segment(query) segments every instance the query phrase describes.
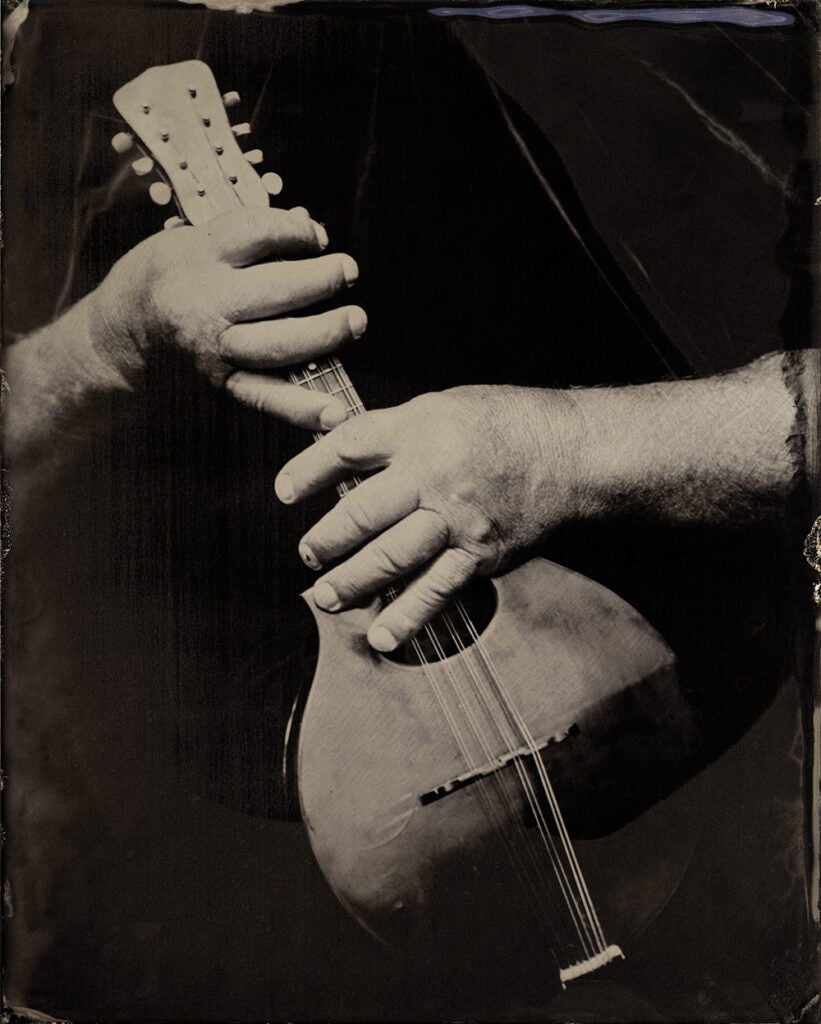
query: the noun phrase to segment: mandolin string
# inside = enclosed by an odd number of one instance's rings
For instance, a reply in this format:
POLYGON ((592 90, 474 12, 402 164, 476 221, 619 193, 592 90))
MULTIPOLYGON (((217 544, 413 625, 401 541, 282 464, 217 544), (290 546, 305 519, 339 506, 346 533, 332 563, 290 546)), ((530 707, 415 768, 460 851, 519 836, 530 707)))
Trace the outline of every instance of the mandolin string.
MULTIPOLYGON (((543 762, 536 750, 534 758, 541 782, 552 808, 554 817, 567 853, 568 860, 578 888, 579 893, 602 951, 607 948, 600 922, 573 847, 551 783, 543 762)), ((505 687, 501 678, 494 670, 490 656, 477 636, 479 653, 486 659, 493 679, 502 692, 502 698, 507 704, 519 720, 531 749, 535 750, 535 744, 524 719, 504 691, 505 687)))
POLYGON ((541 782, 547 796, 581 897, 602 951, 607 947, 602 929, 568 833, 552 786, 527 724, 512 701, 506 687, 494 666, 490 655, 463 606, 460 600, 456 604, 461 616, 472 636, 475 648, 485 662, 489 678, 498 690, 502 708, 514 716, 526 742, 531 750, 541 782))
MULTIPOLYGON (((542 910, 543 918, 536 917, 540 924, 547 920, 557 943, 562 943, 551 916, 544 913, 545 909, 540 894, 549 895, 550 891, 541 879, 541 888, 536 888, 506 830, 482 785, 479 779, 480 797, 485 813, 502 845, 514 871, 525 890, 529 891, 542 910)), ((468 770, 475 771, 478 767, 472 757, 456 721, 431 670, 422 648, 417 639, 413 638, 411 642, 414 652, 427 677, 432 690, 449 727, 468 770)), ((328 364, 340 386, 338 394, 345 390, 351 412, 358 416, 357 408, 364 411, 364 406, 349 379, 345 383, 340 376, 340 372, 348 376, 337 360, 329 360, 328 364)), ((301 379, 295 374, 291 375, 291 381, 318 392, 315 381, 323 379, 327 371, 319 371, 318 367, 313 372, 309 370, 301 379)), ((336 489, 342 497, 349 491, 351 484, 356 487, 362 480, 355 475, 347 481, 342 481, 336 489)), ((439 646, 433 627, 428 623, 424 629, 434 649, 439 646)), ((514 805, 507 792, 502 791, 501 797, 511 813, 515 814, 514 805)), ((456 685, 449 668, 445 666, 452 690, 456 691, 456 685)), ((528 844, 527 849, 534 866, 539 867, 528 844)), ((387 595, 394 600, 398 593, 391 587, 387 595)), ((479 729, 473 726, 474 735, 481 742, 479 729)), ((322 439, 323 433, 314 433, 315 440, 322 439)), ((493 759, 489 751, 485 748, 487 760, 493 759)), ((440 646, 441 658, 444 665, 444 653, 440 646)))
POLYGON ((530 747, 542 785, 548 798, 553 816, 560 833, 579 895, 583 902, 597 940, 601 945, 603 950, 606 946, 601 928, 565 826, 553 789, 534 741, 525 721, 505 692, 505 688, 501 678, 494 668, 491 658, 460 601, 456 603, 463 620, 473 636, 474 646, 485 662, 489 678, 498 688, 503 709, 507 709, 516 718, 526 744, 530 747))
MULTIPOLYGON (((525 798, 533 814, 540 837, 548 853, 548 857, 556 875, 564 905, 585 952, 586 938, 584 932, 573 916, 573 905, 568 897, 569 889, 565 887, 559 874, 561 863, 520 756, 515 756, 512 760, 525 798)), ((491 723, 495 725, 502 740, 512 751, 516 745, 502 734, 476 677, 465 654, 466 647, 454 627, 448 611, 444 610, 439 616, 447 627, 451 637, 460 653, 460 660, 474 684, 472 689, 483 706, 491 723)), ((543 861, 536 857, 530 843, 525 845, 534 871, 545 893, 555 899, 553 888, 546 886, 543 861)), ((494 777, 513 818, 517 815, 515 800, 511 799, 507 774, 496 772, 494 777)), ((491 763, 495 758, 491 748, 485 740, 475 718, 471 715, 474 733, 483 746, 486 761, 491 763)), ((454 681, 453 688, 457 698, 466 709, 469 705, 464 699, 462 690, 454 681)), ((437 650, 444 662, 445 654, 439 643, 437 650)))
MULTIPOLYGON (((433 626, 426 626, 426 631, 432 642, 439 661, 451 684, 451 689, 481 748, 485 763, 493 762, 495 757, 474 714, 470 709, 470 702, 465 700, 462 689, 456 682, 456 677, 451 670, 451 659, 447 657, 433 626)), ((511 845, 525 877, 520 879, 525 888, 529 890, 543 915, 546 909, 542 901, 543 895, 555 902, 555 895, 550 888, 546 886, 541 870, 542 864, 535 856, 530 844, 525 844, 532 868, 538 876, 539 887, 534 886, 534 881, 528 873, 526 865, 522 863, 518 850, 511 845)), ((499 791, 502 802, 507 808, 513 820, 517 816, 516 801, 511 798, 507 776, 497 772, 492 776, 492 782, 499 791)), ((542 928, 546 919, 559 945, 562 941, 551 917, 536 915, 536 920, 542 928)), ((493 822, 505 844, 511 843, 503 824, 499 824, 498 818, 494 815, 493 822)), ((417 644, 416 649, 420 660, 424 660, 424 654, 417 644)), ((459 641, 450 627, 451 636, 458 648, 459 641)), ((478 785, 488 780, 476 779, 478 785)), ((389 596, 396 596, 392 587, 389 596)))
MULTIPOLYGON (((541 762, 537 746, 524 720, 515 707, 510 697, 502 692, 504 689, 501 678, 495 670, 480 638, 461 601, 454 602, 464 622, 472 636, 474 649, 483 656, 486 671, 490 681, 498 690, 502 708, 518 726, 522 734, 522 741, 529 747, 531 759, 541 762)), ((574 877, 574 883, 580 899, 584 902, 583 879, 579 871, 574 869, 572 853, 572 847, 566 834, 561 831, 560 811, 542 765, 535 765, 542 785, 546 792, 552 816, 560 833, 560 837, 570 872, 574 877)), ((507 742, 512 746, 519 745, 514 737, 508 733, 507 742)), ((594 925, 591 918, 587 925, 587 930, 595 933, 594 925)), ((569 889, 571 888, 563 865, 562 872, 569 889)), ((591 946, 595 948, 598 938, 596 934, 591 946)), ((575 895, 573 899, 578 909, 575 895)), ((465 654, 466 662, 469 657, 465 654)))
MULTIPOLYGON (((536 922, 543 930, 546 923, 555 938, 555 948, 551 947, 550 951, 558 965, 557 949, 563 944, 555 923, 542 900, 543 896, 551 897, 552 893, 544 886, 536 886, 518 850, 504 826, 504 822, 485 789, 484 782, 490 782, 499 791, 502 804, 506 805, 511 816, 515 816, 515 806, 501 777, 496 772, 492 779, 476 779, 477 791, 485 813, 512 866, 520 884, 538 906, 540 913, 535 915, 536 922)), ((459 690, 434 628, 430 626, 425 628, 450 683, 450 687, 475 737, 483 747, 486 762, 492 760, 492 753, 482 741, 481 732, 466 705, 459 697, 459 690)), ((411 644, 432 686, 445 715, 448 719, 451 713, 434 677, 431 667, 418 641, 413 637, 411 644)), ((476 771, 478 767, 466 750, 462 751, 468 771, 476 771)), ((538 870, 538 864, 530 847, 526 845, 532 867, 538 870)), ((395 592, 389 592, 389 596, 396 597, 395 592)))
MULTIPOLYGON (((596 943, 590 939, 590 930, 579 911, 561 856, 555 845, 541 806, 535 793, 521 755, 517 755, 513 760, 521 786, 533 813, 541 839, 546 849, 569 914, 578 935, 583 953, 587 955, 589 946, 592 953, 596 943)), ((474 682, 474 690, 485 709, 488 717, 496 729, 503 743, 513 752, 520 744, 510 730, 505 731, 495 714, 491 703, 487 698, 485 688, 472 669, 468 653, 469 648, 462 640, 452 621, 449 611, 445 610, 441 616, 446 623, 453 639, 459 649, 464 664, 474 682)), ((457 604, 464 622, 471 627, 474 638, 478 635, 460 600, 457 604)))
MULTIPOLYGON (((586 922, 579 912, 575 897, 571 901, 567 876, 546 824, 542 809, 534 795, 531 784, 525 769, 517 756, 514 760, 521 783, 558 881, 569 913, 581 941, 583 950, 590 941, 585 939, 586 922)), ((334 357, 327 361, 328 367, 335 377, 338 387, 324 392, 330 394, 345 394, 350 411, 355 415, 364 410, 364 406, 340 362, 334 357)), ((551 791, 547 790, 549 783, 544 774, 544 769, 532 740, 521 717, 515 709, 511 709, 516 717, 520 718, 524 741, 530 748, 549 801, 564 846, 568 847, 569 839, 563 826, 555 799, 551 791)), ((476 769, 456 725, 447 709, 444 700, 430 672, 426 671, 438 701, 470 770, 476 769)), ((293 382, 317 391, 315 381, 320 380, 324 383, 328 370, 322 370, 314 364, 309 364, 308 371, 301 379, 295 374, 290 375, 293 382)), ((463 660, 475 683, 476 679, 470 670, 468 660, 465 654, 465 646, 461 641, 446 610, 441 616, 446 623, 452 638, 463 656, 463 660)), ((494 758, 482 734, 480 728, 471 715, 468 723, 471 727, 475 737, 484 750, 489 761, 494 758)), ((445 660, 445 654, 432 628, 427 624, 426 632, 443 664, 445 660)), ((461 616, 477 641, 478 634, 463 607, 459 601, 461 616)), ((496 685, 503 703, 501 680, 496 679, 495 669, 487 658, 488 670, 496 685)), ((421 646, 414 640, 413 644, 415 652, 424 668, 428 668, 421 646)), ((455 680, 448 670, 452 689, 459 699, 459 692, 455 680)), ((489 716, 493 721, 493 712, 487 704, 486 698, 482 698, 488 711, 489 716)), ((568 861, 573 869, 572 847, 567 854, 568 861)), ((338 489, 341 494, 347 493, 348 487, 342 483, 338 489)), ((497 826, 500 835, 504 835, 504 830, 498 828, 498 822, 491 822, 497 826)), ((579 878, 577 861, 573 873, 579 878)), ((507 802, 510 810, 515 811, 508 798, 507 802)), ((354 485, 360 482, 355 476, 352 481, 354 485)), ((464 702, 462 697, 463 711, 468 716, 464 702)), ((481 689, 477 685, 476 692, 481 697, 481 689)), ((315 439, 319 439, 323 434, 315 434, 315 439)), ((534 892, 538 902, 542 902, 534 892)), ((508 794, 502 793, 503 799, 508 794)), ((514 746, 515 740, 509 744, 514 746)), ((509 858, 511 852, 508 847, 509 858)), ((490 808, 486 806, 488 813, 490 808)))

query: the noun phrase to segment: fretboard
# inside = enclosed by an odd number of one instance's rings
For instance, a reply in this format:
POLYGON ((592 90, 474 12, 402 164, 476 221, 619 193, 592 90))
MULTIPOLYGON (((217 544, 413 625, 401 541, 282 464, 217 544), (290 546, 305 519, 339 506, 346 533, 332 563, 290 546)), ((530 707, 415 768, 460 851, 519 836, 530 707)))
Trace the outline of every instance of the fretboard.
POLYGON ((290 374, 291 382, 307 389, 321 392, 330 395, 338 396, 345 404, 351 414, 357 415, 365 411, 364 406, 341 362, 335 357, 331 357, 326 360, 306 364, 290 374))
MULTIPOLYGON (((325 360, 307 363, 290 374, 291 382, 307 389, 337 396, 343 401, 352 415, 358 415, 366 410, 348 375, 338 358, 333 356, 325 360)), ((337 485, 337 492, 340 497, 347 493, 351 488, 361 482, 359 476, 353 476, 348 481, 344 481, 337 485)), ((320 440, 322 433, 314 433, 314 440, 320 440)))

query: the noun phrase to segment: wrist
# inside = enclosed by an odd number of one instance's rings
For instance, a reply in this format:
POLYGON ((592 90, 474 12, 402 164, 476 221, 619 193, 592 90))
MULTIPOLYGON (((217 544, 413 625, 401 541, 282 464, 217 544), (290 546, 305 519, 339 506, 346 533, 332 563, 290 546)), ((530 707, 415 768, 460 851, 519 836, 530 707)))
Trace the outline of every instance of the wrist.
POLYGON ((594 446, 590 421, 577 401, 575 392, 545 389, 517 388, 520 397, 519 408, 522 414, 512 426, 521 438, 522 461, 533 482, 532 504, 536 511, 541 525, 539 532, 543 535, 563 522, 595 517, 597 500, 592 478, 594 471, 592 453, 594 446))
POLYGON ((140 276, 127 257, 117 262, 99 286, 83 300, 87 305, 86 316, 87 332, 93 357, 93 363, 102 383, 116 390, 133 390, 142 378, 148 346, 147 313, 140 298, 146 293, 140 282, 140 276))

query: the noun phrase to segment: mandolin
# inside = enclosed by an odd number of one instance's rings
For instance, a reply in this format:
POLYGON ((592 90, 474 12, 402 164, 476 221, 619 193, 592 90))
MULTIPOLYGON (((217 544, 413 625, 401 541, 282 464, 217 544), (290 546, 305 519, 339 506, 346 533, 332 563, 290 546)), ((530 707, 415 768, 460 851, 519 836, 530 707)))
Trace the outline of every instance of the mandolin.
MULTIPOLYGON (((380 603, 331 615, 317 608, 309 591, 303 595, 317 622, 320 644, 316 674, 302 711, 297 748, 298 785, 303 818, 317 862, 342 904, 374 935, 419 957, 443 957, 456 964, 472 960, 474 975, 512 969, 558 987, 623 957, 626 940, 641 929, 669 895, 675 854, 664 855, 660 831, 640 856, 625 838, 642 814, 679 784, 698 740, 694 719, 679 685, 675 656, 649 623, 621 598, 588 578, 543 559, 535 559, 498 578, 477 582, 396 655, 382 656, 364 638, 380 603)), ((260 152, 242 153, 237 143, 249 126, 230 124, 226 111, 237 94, 221 98, 211 70, 198 60, 151 68, 116 92, 114 104, 144 148, 136 173, 161 172, 151 191, 158 203, 175 198, 182 218, 196 226, 233 207, 267 205, 282 183, 276 174, 257 175, 260 152)), ((341 396, 353 417, 365 408, 342 364, 334 357, 294 369, 292 382, 341 396)), ((113 142, 121 151, 132 138, 120 134, 113 142)))

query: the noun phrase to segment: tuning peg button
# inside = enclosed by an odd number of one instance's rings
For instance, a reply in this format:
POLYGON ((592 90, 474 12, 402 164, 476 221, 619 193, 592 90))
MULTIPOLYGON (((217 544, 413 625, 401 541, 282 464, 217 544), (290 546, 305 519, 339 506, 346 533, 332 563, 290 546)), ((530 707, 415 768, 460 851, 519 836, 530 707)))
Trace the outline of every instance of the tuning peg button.
POLYGON ((247 122, 242 122, 232 126, 232 131, 236 137, 248 136, 251 132, 251 125, 247 122))
POLYGON ((114 150, 119 154, 123 154, 129 151, 134 146, 134 138, 130 133, 124 132, 119 132, 112 137, 111 144, 114 150))
POLYGON ((258 149, 248 151, 244 154, 245 158, 250 164, 255 165, 261 163, 263 159, 263 155, 262 151, 258 149))
POLYGON ((154 164, 153 160, 149 157, 144 157, 137 160, 132 163, 132 168, 135 174, 139 176, 144 176, 148 174, 153 170, 154 164))
POLYGON ((226 109, 231 109, 240 103, 240 96, 238 92, 234 91, 230 91, 223 94, 222 99, 224 105, 226 109))
POLYGON ((261 176, 262 183, 268 193, 273 196, 279 195, 282 192, 284 185, 282 178, 277 174, 273 172, 267 172, 261 176))
POLYGON ((172 192, 170 188, 165 182, 159 181, 154 181, 149 188, 149 194, 152 200, 158 205, 167 205, 171 200, 172 196, 172 192))
POLYGON ((185 225, 185 220, 178 216, 174 216, 167 219, 164 223, 164 229, 171 230, 185 225))

